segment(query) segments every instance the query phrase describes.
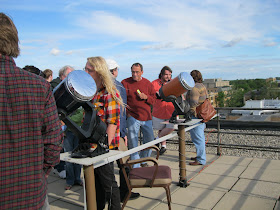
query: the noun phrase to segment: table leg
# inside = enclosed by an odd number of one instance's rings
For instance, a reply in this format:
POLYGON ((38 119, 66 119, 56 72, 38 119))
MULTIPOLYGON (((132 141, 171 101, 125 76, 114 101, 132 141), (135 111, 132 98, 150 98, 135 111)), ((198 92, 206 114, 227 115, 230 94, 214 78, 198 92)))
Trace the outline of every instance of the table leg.
POLYGON ((185 126, 183 125, 178 125, 178 129, 179 143, 179 166, 180 170, 179 175, 180 175, 179 186, 182 187, 186 187, 190 184, 187 183, 186 176, 186 160, 185 143, 185 126))
POLYGON ((87 209, 90 210, 95 210, 97 209, 96 200, 96 195, 95 182, 94 169, 93 165, 89 165, 91 166, 83 166, 85 179, 85 185, 86 197, 87 209))

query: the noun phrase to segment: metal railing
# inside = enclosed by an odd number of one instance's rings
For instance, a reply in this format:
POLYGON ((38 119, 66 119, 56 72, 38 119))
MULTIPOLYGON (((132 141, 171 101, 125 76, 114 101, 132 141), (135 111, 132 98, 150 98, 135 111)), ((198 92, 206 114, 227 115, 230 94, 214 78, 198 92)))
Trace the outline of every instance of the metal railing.
MULTIPOLYGON (((226 134, 250 136, 258 136, 271 137, 275 137, 279 143, 276 145, 280 145, 280 121, 276 122, 264 121, 250 121, 228 120, 220 119, 220 111, 223 110, 231 111, 232 110, 276 110, 280 111, 280 108, 253 108, 231 107, 218 107, 214 109, 216 109, 217 113, 217 117, 214 119, 206 123, 208 128, 212 128, 211 134, 217 134, 217 139, 216 143, 210 142, 207 143, 207 146, 213 147, 217 147, 217 153, 218 155, 222 154, 222 148, 241 149, 252 150, 267 151, 276 152, 280 152, 280 146, 271 146, 243 144, 234 144, 222 143, 221 135, 226 134), (247 132, 255 130, 256 128, 260 131, 265 131, 269 130, 274 131, 279 131, 279 134, 265 133, 247 132), (246 132, 240 132, 233 131, 237 129, 242 130, 246 130, 246 132), (224 129, 231 130, 229 131, 224 131, 224 129)), ((170 139, 166 141, 173 144, 178 144, 178 139, 170 139)), ((185 140, 187 144, 192 145, 192 141, 185 140)))
MULTIPOLYGON (((280 147, 262 146, 235 144, 223 144, 221 141, 221 134, 233 134, 244 135, 267 136, 273 136, 277 137, 279 142, 280 142, 280 135, 278 134, 259 133, 253 132, 243 132, 225 131, 221 131, 221 125, 223 125, 225 129, 226 128, 233 130, 233 128, 237 128, 242 129, 246 128, 249 129, 255 129, 257 128, 261 130, 262 129, 280 131, 280 121, 278 122, 255 121, 249 121, 227 120, 221 120, 219 111, 224 110, 229 110, 227 111, 234 110, 273 110, 280 111, 280 109, 278 108, 252 108, 232 107, 219 107, 215 108, 217 111, 217 118, 207 123, 208 127, 212 125, 213 127, 216 123, 217 129, 217 131, 213 131, 213 133, 217 133, 217 153, 219 156, 222 152, 221 151, 222 147, 232 148, 239 149, 244 149, 245 148, 251 150, 273 151, 278 152, 280 151, 280 147)), ((212 143, 213 147, 214 146, 216 145, 212 143)))

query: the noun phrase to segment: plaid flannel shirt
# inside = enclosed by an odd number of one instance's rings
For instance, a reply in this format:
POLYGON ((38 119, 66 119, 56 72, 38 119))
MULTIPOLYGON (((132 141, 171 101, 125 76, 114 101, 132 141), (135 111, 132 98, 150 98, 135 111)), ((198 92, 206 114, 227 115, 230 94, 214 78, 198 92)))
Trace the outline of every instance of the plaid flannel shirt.
POLYGON ((47 176, 53 166, 59 162, 59 158, 63 136, 61 130, 54 98, 49 83, 42 78, 17 67, 12 57, 0 55, 0 209, 39 209, 44 205, 47 188, 47 176))
MULTIPOLYGON (((115 100, 112 96, 112 94, 109 94, 105 88, 103 88, 97 92, 92 100, 92 102, 94 105, 97 112, 97 114, 104 123, 117 125, 117 128, 115 134, 115 138, 114 138, 109 146, 110 149, 117 148, 119 144, 120 134, 120 103, 115 100)), ((117 96, 119 97, 118 93, 117 96)))

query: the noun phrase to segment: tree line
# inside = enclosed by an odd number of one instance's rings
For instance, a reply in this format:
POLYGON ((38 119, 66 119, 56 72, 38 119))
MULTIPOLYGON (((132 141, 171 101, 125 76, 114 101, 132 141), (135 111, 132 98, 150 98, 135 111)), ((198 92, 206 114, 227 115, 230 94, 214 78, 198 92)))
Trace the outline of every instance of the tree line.
POLYGON ((269 81, 268 81, 264 79, 251 79, 245 80, 234 80, 230 81, 230 85, 232 85, 232 89, 226 94, 222 91, 218 93, 216 100, 218 107, 240 107, 244 106, 245 102, 245 100, 251 99, 253 100, 272 99, 280 98, 280 89, 277 82, 269 81))

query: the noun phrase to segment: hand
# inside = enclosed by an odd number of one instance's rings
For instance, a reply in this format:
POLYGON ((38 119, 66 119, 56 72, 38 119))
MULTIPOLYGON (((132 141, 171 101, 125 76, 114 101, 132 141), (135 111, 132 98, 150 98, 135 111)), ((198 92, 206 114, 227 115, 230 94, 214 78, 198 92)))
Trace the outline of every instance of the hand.
POLYGON ((146 94, 142 93, 138 94, 138 95, 142 100, 146 100, 148 98, 146 94))
POLYGON ((127 136, 126 136, 122 138, 126 141, 124 142, 127 147, 127 136))

